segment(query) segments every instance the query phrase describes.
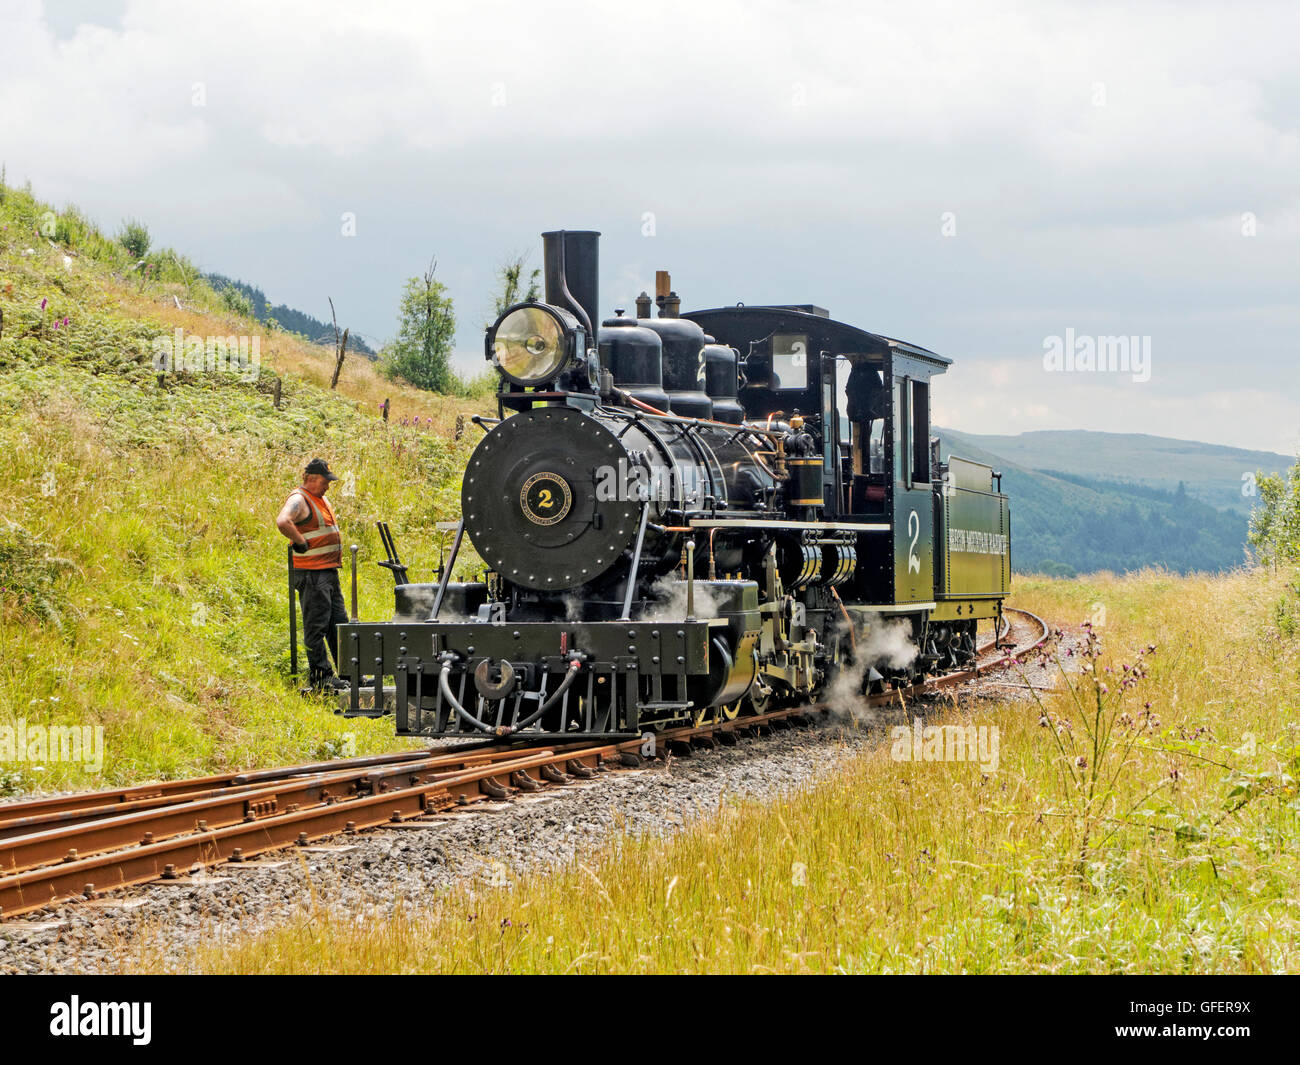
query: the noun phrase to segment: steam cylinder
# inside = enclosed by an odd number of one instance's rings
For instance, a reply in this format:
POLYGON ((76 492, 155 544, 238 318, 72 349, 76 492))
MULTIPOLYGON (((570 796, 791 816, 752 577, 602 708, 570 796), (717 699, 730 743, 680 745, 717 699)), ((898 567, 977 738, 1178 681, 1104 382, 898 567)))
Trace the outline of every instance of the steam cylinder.
POLYGON ((614 317, 602 322, 598 335, 600 364, 611 372, 616 385, 640 401, 663 411, 669 411, 669 399, 662 386, 663 347, 659 334, 650 329, 643 328, 637 319, 614 317))
POLYGON ((705 366, 703 357, 706 335, 698 324, 687 318, 662 318, 642 319, 637 324, 658 334, 662 340, 663 356, 663 384, 668 396, 670 412, 684 417, 708 419, 713 418, 713 402, 703 389, 705 381, 705 366))
POLYGON ((705 392, 712 399, 713 419, 739 425, 744 419, 744 410, 738 399, 737 353, 735 349, 723 344, 709 343, 702 350, 705 374, 705 392))

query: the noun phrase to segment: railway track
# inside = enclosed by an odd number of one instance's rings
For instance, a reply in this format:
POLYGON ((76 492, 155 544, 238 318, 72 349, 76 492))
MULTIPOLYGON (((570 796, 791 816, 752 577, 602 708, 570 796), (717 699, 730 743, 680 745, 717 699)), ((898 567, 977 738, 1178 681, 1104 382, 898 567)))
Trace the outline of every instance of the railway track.
MULTIPOLYGON (((413 751, 174 781, 82 794, 33 799, 0 806, 0 919, 157 880, 176 879, 197 868, 246 861, 264 853, 522 793, 534 792, 594 776, 617 764, 641 764, 644 740, 639 738, 613 743, 573 743, 530 748, 503 748, 493 744, 473 744, 437 751, 413 751)), ((666 750, 734 744, 742 734, 806 724, 829 708, 816 704, 655 733, 656 748, 666 750)), ((1017 645, 1005 653, 992 639, 980 648, 975 667, 867 698, 868 705, 885 706, 968 681, 1042 645, 1049 633, 1045 622, 1030 613, 1008 610, 1026 619, 1018 626, 1008 626, 1017 645)))

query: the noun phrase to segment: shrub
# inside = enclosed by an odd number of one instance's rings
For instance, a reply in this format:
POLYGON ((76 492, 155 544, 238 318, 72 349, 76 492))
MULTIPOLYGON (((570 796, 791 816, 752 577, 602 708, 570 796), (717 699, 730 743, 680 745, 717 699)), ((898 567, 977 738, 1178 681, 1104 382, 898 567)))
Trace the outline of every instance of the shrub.
POLYGON ((146 225, 133 219, 124 222, 123 227, 117 237, 119 243, 129 251, 135 260, 142 260, 147 256, 151 242, 150 234, 146 225))
POLYGON ((68 205, 63 214, 59 216, 56 222, 55 241, 68 247, 79 247, 83 245, 93 230, 93 225, 89 222, 75 205, 68 205))
POLYGON ((252 302, 248 296, 232 285, 228 285, 220 290, 220 296, 223 306, 233 312, 250 318, 254 318, 254 310, 252 302))
POLYGON ((453 371, 454 386, 452 390, 455 395, 472 399, 482 399, 495 395, 499 381, 498 375, 489 369, 477 374, 469 375, 453 371))
POLYGON ((35 538, 23 527, 7 519, 0 527, 0 593, 3 597, 4 612, 35 619, 61 626, 63 602, 60 576, 73 565, 70 561, 52 556, 52 546, 35 538))

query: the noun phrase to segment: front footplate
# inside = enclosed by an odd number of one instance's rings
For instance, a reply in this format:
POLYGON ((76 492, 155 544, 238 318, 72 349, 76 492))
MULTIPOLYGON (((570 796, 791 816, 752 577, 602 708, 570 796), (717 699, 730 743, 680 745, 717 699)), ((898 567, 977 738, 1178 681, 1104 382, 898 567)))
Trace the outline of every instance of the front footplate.
POLYGON ((537 736, 635 735, 645 726, 687 720, 692 705, 708 705, 715 694, 749 686, 745 675, 752 663, 752 650, 731 634, 727 618, 688 621, 510 622, 465 621, 352 623, 339 625, 339 643, 350 688, 348 716, 373 716, 373 707, 393 706, 397 734, 409 736, 461 735, 506 740, 537 736), (384 678, 394 681, 385 698, 384 678))

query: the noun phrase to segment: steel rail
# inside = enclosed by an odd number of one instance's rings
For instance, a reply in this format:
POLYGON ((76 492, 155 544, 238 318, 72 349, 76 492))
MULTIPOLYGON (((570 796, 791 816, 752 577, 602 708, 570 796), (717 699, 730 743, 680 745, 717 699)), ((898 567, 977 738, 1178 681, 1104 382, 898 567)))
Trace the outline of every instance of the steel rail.
MULTIPOLYGON (((148 783, 98 791, 35 798, 0 804, 0 839, 43 823, 75 822, 125 811, 169 804, 181 799, 212 794, 227 788, 256 785, 297 775, 427 758, 430 750, 423 749, 239 772, 148 783)), ((472 745, 486 750, 493 746, 490 742, 472 745)), ((455 749, 461 751, 471 749, 469 744, 455 749)))
MULTIPOLYGON (((580 741, 538 749, 475 745, 435 754, 419 751, 310 764, 12 804, 0 826, 12 832, 0 841, 0 918, 116 889, 175 877, 179 871, 246 859, 258 854, 490 799, 500 799, 593 775, 610 759, 638 765, 644 740, 640 738, 594 745, 580 741)), ((654 733, 656 744, 668 747, 734 742, 738 733, 792 726, 831 708, 817 703, 654 733)), ((1050 631, 1041 618, 1017 609, 1042 632, 991 662, 865 699, 869 705, 884 705, 963 682, 1006 665, 1043 644, 1050 631)), ((976 650, 984 655, 1001 635, 976 650)))

